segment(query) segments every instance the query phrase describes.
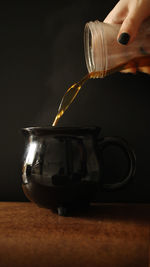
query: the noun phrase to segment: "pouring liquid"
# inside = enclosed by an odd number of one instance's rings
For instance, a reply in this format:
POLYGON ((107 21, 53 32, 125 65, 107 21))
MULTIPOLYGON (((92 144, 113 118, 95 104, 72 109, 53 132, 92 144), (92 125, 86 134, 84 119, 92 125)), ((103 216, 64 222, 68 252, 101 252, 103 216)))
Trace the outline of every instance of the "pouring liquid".
POLYGON ((137 58, 135 58, 116 67, 109 70, 104 71, 92 72, 83 77, 80 81, 72 85, 65 93, 62 99, 58 109, 58 112, 53 122, 52 126, 56 126, 59 120, 63 115, 64 113, 68 108, 76 97, 79 92, 81 88, 84 84, 85 82, 92 78, 102 78, 111 74, 118 71, 128 72, 133 71, 131 72, 141 71, 150 74, 150 55, 144 55, 146 56, 141 56, 137 58))

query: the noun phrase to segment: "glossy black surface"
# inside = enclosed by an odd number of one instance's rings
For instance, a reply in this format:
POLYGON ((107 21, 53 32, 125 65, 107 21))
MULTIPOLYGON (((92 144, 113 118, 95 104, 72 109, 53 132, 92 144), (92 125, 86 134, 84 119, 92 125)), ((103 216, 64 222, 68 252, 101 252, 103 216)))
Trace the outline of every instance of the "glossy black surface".
POLYGON ((24 158, 24 162, 22 171, 23 187, 24 192, 27 197, 38 204, 55 210, 58 209, 58 213, 61 214, 65 213, 65 210, 76 206, 78 208, 91 202, 94 198, 98 190, 102 187, 108 190, 112 190, 120 188, 127 184, 133 176, 135 172, 135 154, 124 139, 115 137, 106 137, 99 139, 100 128, 96 127, 83 128, 77 127, 32 127, 30 128, 22 129, 27 139, 24 158), (129 162, 129 167, 127 176, 120 180, 119 182, 111 184, 106 184, 104 180, 102 182, 103 172, 103 164, 102 160, 103 156, 103 152, 109 145, 119 146, 125 154, 129 162))

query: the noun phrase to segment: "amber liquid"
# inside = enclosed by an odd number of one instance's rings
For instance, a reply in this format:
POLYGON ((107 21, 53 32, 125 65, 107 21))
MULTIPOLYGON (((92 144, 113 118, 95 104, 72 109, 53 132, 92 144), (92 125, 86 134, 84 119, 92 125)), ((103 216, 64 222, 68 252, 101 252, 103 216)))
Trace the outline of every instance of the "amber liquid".
POLYGON ((52 126, 56 126, 56 125, 61 117, 62 117, 64 113, 68 108, 76 97, 79 92, 81 88, 84 84, 85 82, 92 78, 102 78, 111 74, 118 71, 127 72, 131 72, 135 73, 138 71, 144 72, 150 74, 150 55, 147 55, 136 58, 135 58, 116 67, 112 69, 106 71, 92 72, 83 77, 80 81, 74 84, 67 90, 62 99, 60 105, 58 109, 58 112, 53 122, 52 126))

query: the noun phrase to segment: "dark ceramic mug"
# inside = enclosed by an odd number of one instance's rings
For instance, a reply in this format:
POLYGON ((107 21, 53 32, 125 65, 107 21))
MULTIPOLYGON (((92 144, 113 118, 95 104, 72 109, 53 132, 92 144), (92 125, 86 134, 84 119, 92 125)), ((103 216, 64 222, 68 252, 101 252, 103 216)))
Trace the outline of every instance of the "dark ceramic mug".
POLYGON ((127 142, 123 139, 118 137, 107 137, 99 138, 100 131, 100 127, 90 127, 86 128, 72 127, 34 127, 22 129, 27 138, 23 167, 22 180, 23 178, 23 190, 28 199, 38 204, 38 205, 57 210, 59 215, 66 215, 69 209, 73 209, 73 207, 80 207, 88 204, 93 200, 96 193, 99 188, 103 188, 107 190, 112 190, 123 187, 133 176, 135 172, 136 164, 135 156, 134 152, 127 142), (129 164, 128 175, 119 182, 112 184, 103 184, 102 179, 102 156, 104 149, 111 145, 116 146, 121 148, 127 157, 129 164))

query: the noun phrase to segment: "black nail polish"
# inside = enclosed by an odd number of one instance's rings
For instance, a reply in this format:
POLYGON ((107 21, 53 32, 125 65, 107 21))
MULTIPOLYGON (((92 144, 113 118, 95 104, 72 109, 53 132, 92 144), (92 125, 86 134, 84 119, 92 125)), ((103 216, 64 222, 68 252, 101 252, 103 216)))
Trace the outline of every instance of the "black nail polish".
POLYGON ((129 42, 130 36, 129 34, 124 32, 124 33, 121 34, 118 39, 118 42, 124 45, 125 45, 129 42))

